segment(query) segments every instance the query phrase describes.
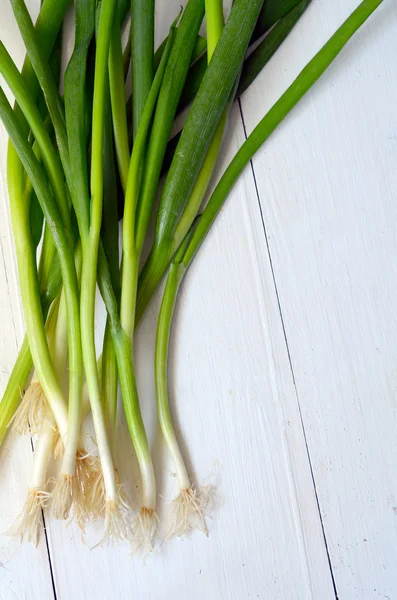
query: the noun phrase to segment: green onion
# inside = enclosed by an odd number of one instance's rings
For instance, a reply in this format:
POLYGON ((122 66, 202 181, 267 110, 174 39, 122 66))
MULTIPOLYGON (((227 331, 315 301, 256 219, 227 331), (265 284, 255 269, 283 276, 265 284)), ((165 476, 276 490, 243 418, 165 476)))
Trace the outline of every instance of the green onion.
MULTIPOLYGON (((171 537, 175 535, 182 536, 189 532, 197 521, 200 529, 207 533, 204 517, 204 513, 208 497, 207 491, 198 491, 190 481, 177 440, 173 427, 168 401, 167 382, 167 369, 169 337, 173 311, 179 286, 183 273, 180 263, 190 236, 188 235, 178 251, 169 272, 160 311, 156 342, 155 365, 156 393, 159 423, 166 443, 174 462, 179 488, 179 494, 172 504, 172 509, 169 522, 167 535, 171 537)), ((203 199, 216 163, 225 126, 229 107, 227 107, 220 120, 197 179, 188 203, 179 224, 189 230, 203 199)), ((223 26, 223 14, 222 1, 216 0, 206 0, 206 12, 208 43, 208 60, 210 61, 221 35, 223 26)))
MULTIPOLYGON (((0 446, 4 437, 8 423, 15 412, 20 400, 20 391, 25 385, 32 366, 32 361, 28 341, 25 337, 19 354, 0 404, 0 446)), ((43 55, 49 57, 59 32, 69 1, 65 0, 44 0, 36 24, 36 29, 41 40, 43 55)), ((17 197, 21 197, 24 192, 25 182, 25 175, 22 164, 12 144, 9 142, 7 159, 10 202, 17 202, 17 197)), ((30 90, 31 96, 37 97, 39 86, 34 71, 28 58, 24 62, 22 73, 26 88, 30 90)), ((48 265, 41 267, 42 273, 41 286, 42 292, 48 265)), ((50 300, 45 300, 44 313, 48 308, 50 303, 56 294, 55 292, 50 300)), ((24 118, 16 105, 15 111, 23 123, 24 118)), ((52 273, 52 285, 54 282, 54 275, 60 272, 56 268, 52 273)), ((47 253, 48 243, 44 242, 43 247, 43 253, 47 253)), ((49 297, 47 289, 44 296, 49 297)), ((29 128, 25 125, 27 133, 29 128)))
MULTIPOLYGON (((65 502, 64 514, 68 515, 69 498, 75 488, 74 483, 76 468, 76 455, 78 448, 81 424, 81 400, 83 372, 80 321, 79 298, 79 289, 72 252, 73 244, 71 232, 67 239, 62 231, 62 238, 59 229, 58 214, 54 207, 51 199, 43 188, 41 180, 42 174, 36 172, 34 176, 41 195, 39 199, 44 213, 51 216, 50 221, 54 223, 52 228, 54 240, 58 237, 57 249, 59 254, 64 287, 67 300, 69 331, 69 400, 67 434, 58 423, 65 448, 59 479, 61 484, 55 488, 61 499, 58 503, 65 502)), ((63 168, 70 188, 72 188, 65 118, 63 105, 50 69, 43 56, 32 21, 23 0, 11 0, 15 16, 27 49, 28 54, 44 94, 49 113, 52 119, 63 168)), ((43 389, 47 393, 43 380, 44 373, 38 367, 34 360, 43 389)))
MULTIPOLYGON (((66 410, 63 397, 52 362, 47 342, 42 312, 37 271, 30 230, 29 215, 29 207, 23 202, 11 202, 11 213, 14 232, 21 289, 22 300, 25 316, 28 339, 35 366, 45 393, 58 424, 62 437, 66 436, 66 410)), ((44 173, 32 150, 24 136, 20 123, 16 119, 2 89, 0 87, 0 115, 24 167, 32 183, 44 213, 50 225, 59 255, 64 281, 68 282, 69 286, 71 307, 75 306, 75 292, 77 285, 73 260, 58 211, 46 182, 44 173)), ((78 321, 78 311, 74 316, 78 321)), ((81 356, 79 368, 81 370, 81 356)))
POLYGON ((174 462, 181 492, 174 504, 171 516, 172 534, 181 535, 192 529, 191 517, 199 518, 198 524, 206 531, 204 517, 207 500, 206 489, 201 496, 191 485, 173 427, 169 404, 167 379, 168 349, 173 313, 179 288, 184 275, 236 181, 255 153, 268 138, 274 130, 318 79, 336 57, 352 36, 380 4, 384 0, 364 0, 360 5, 309 63, 293 83, 253 131, 230 164, 219 182, 206 207, 177 253, 170 267, 159 314, 156 339, 155 364, 156 394, 159 419, 162 431, 174 462))
MULTIPOLYGON (((120 279, 119 256, 119 232, 118 215, 116 169, 113 145, 112 115, 110 107, 110 95, 106 99, 104 114, 104 202, 101 237, 103 246, 110 272, 112 287, 119 302, 121 284, 120 279)), ((110 322, 108 318, 106 325, 103 344, 101 383, 101 390, 102 404, 109 438, 114 456, 115 453, 117 404, 118 378, 117 362, 111 335, 110 322)))
MULTIPOLYGON (((139 192, 140 179, 145 153, 146 144, 153 113, 173 46, 175 22, 172 27, 158 68, 145 105, 135 139, 130 162, 124 209, 123 232, 122 276, 120 322, 125 338, 131 341, 133 334, 135 319, 135 305, 137 286, 140 250, 135 237, 136 228, 135 223, 139 192)), ((136 523, 134 534, 134 549, 142 548, 145 553, 151 550, 152 539, 155 532, 156 485, 153 465, 147 438, 140 411, 139 402, 132 363, 130 358, 130 378, 127 389, 121 376, 121 388, 127 422, 138 460, 142 479, 142 505, 136 523)))
POLYGON ((108 71, 108 59, 115 0, 103 0, 100 11, 97 39, 93 98, 91 172, 90 184, 91 194, 90 227, 87 235, 82 236, 83 259, 81 295, 81 327, 84 363, 94 425, 106 492, 105 513, 105 536, 117 538, 125 535, 124 516, 120 502, 119 493, 116 482, 112 456, 101 400, 100 388, 96 360, 94 332, 95 322, 95 296, 99 247, 103 205, 103 186, 104 182, 103 167, 104 132, 103 114, 105 107, 108 71))

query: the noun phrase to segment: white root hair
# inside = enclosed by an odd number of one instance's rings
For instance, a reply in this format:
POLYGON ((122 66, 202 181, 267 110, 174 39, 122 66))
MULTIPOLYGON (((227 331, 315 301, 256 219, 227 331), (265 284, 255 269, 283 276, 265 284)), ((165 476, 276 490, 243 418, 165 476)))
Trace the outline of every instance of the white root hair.
POLYGON ((119 542, 129 538, 131 533, 131 528, 127 512, 124 505, 120 501, 118 502, 107 500, 105 508, 105 527, 104 538, 112 542, 119 542))
POLYGON ((103 473, 101 463, 99 457, 90 457, 90 476, 84 491, 85 497, 86 512, 90 519, 93 520, 105 517, 106 509, 106 493, 103 473))
POLYGON ((99 458, 91 456, 83 449, 78 449, 76 455, 75 471, 74 475, 60 474, 57 479, 55 487, 52 492, 52 512, 55 518, 60 520, 69 518, 73 506, 73 516, 79 527, 83 530, 87 521, 95 519, 104 514, 105 510, 105 497, 103 475, 99 458))
POLYGON ((131 537, 131 527, 129 515, 129 511, 120 498, 116 501, 107 499, 105 504, 104 517, 104 532, 102 538, 92 549, 102 546, 106 543, 118 543, 131 537))
POLYGON ((52 453, 55 460, 59 460, 62 459, 64 452, 64 444, 58 428, 56 425, 54 436, 54 439, 52 447, 52 453))
POLYGON ((82 530, 86 521, 95 519, 104 514, 105 497, 103 475, 102 469, 99 457, 90 455, 86 451, 79 449, 76 456, 76 476, 78 484, 79 492, 76 498, 79 502, 74 502, 74 518, 82 530))
POLYGON ((66 520, 69 516, 72 505, 76 500, 76 497, 79 493, 78 484, 75 475, 70 475, 60 474, 56 480, 56 484, 51 493, 51 510, 54 517, 59 520, 66 520))
POLYGON ((131 551, 133 555, 139 552, 145 557, 154 550, 154 541, 157 531, 159 521, 155 510, 142 507, 134 522, 132 529, 131 551))
POLYGON ((6 533, 6 535, 19 539, 21 543, 24 541, 32 543, 37 547, 42 527, 42 509, 47 506, 50 494, 44 490, 35 488, 28 490, 26 501, 21 512, 6 533))
POLYGON ((40 383, 38 380, 33 380, 26 391, 16 412, 8 425, 10 427, 20 435, 32 435, 38 433, 42 422, 43 416, 47 407, 47 401, 44 392, 40 383))
POLYGON ((189 534, 192 530, 197 529, 208 536, 208 529, 206 523, 206 512, 209 508, 212 490, 211 486, 204 486, 199 490, 193 486, 181 490, 179 496, 171 502, 171 509, 166 530, 166 538, 169 539, 173 537, 181 537, 189 534))

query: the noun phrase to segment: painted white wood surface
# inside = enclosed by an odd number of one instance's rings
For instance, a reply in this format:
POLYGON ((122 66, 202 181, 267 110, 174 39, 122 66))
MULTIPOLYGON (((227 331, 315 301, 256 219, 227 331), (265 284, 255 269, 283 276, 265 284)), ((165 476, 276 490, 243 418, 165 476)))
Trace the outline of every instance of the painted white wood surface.
MULTIPOLYGON (((386 1, 319 83, 253 161, 296 384, 332 565, 340 598, 396 598, 397 503, 395 473, 397 457, 396 370, 397 350, 396 339, 397 229, 397 114, 394 101, 397 89, 397 64, 391 57, 397 47, 397 3, 386 1)), ((248 133, 257 122, 259 101, 265 111, 327 37, 357 3, 353 0, 340 0, 336 2, 315 2, 268 69, 244 98, 242 104, 248 133)))
MULTIPOLYGON (((188 598, 297 600, 336 598, 322 526, 323 522, 336 587, 340 599, 397 598, 395 487, 396 444, 395 377, 397 317, 393 294, 397 282, 395 221, 397 137, 395 42, 397 35, 397 3, 386 0, 382 8, 264 148, 253 163, 260 200, 259 205, 252 169, 248 169, 235 189, 184 282, 176 316, 171 352, 171 385, 174 409, 194 477, 216 485, 217 497, 208 539, 196 533, 189 540, 166 543, 144 563, 129 556, 128 545, 88 550, 73 527, 47 520, 50 554, 57 599, 104 598, 164 599, 177 594, 188 598)), ((246 129, 250 130, 357 2, 353 0, 314 0, 302 21, 251 89, 244 95, 241 105, 246 129)), ((23 332, 5 186, 5 132, 1 129, 0 241, 3 258, 0 265, 0 366, 3 388, 23 332)), ((54 597, 44 539, 38 550, 16 544, 0 536, 0 599, 54 597)), ((168 500, 175 493, 169 462, 155 422, 152 356, 159 297, 152 304, 137 334, 136 358, 143 411, 153 447, 160 494, 168 500)), ((18 511, 18 499, 23 497, 32 458, 29 441, 9 438, 1 450, 0 523, 2 532, 18 511)), ((15 29, 7 0, 1 0, 0 36, 20 65, 24 50, 15 29)), ((245 137, 238 106, 232 114, 222 162, 225 166, 245 137)), ((131 447, 124 429, 120 445, 125 464, 119 464, 133 492, 138 481, 131 447)), ((156 20, 158 41, 163 37, 180 2, 159 0, 156 20)), ((159 498, 161 516, 167 503, 159 498)))

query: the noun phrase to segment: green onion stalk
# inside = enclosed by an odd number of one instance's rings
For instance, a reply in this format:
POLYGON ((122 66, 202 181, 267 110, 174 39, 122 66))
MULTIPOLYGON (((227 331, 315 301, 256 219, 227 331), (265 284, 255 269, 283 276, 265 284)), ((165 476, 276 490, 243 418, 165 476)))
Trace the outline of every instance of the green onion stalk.
MULTIPOLYGON (((12 189, 12 173, 9 178, 9 185, 11 201, 11 212, 17 256, 22 299, 24 308, 28 339, 35 365, 36 371, 42 384, 44 392, 51 406, 63 435, 66 435, 66 405, 55 372, 48 347, 42 311, 34 248, 30 227, 30 205, 12 189)), ((36 171, 35 175, 43 189, 39 189, 45 199, 48 216, 61 219, 51 193, 47 187, 44 174, 38 161, 24 136, 23 130, 16 119, 2 89, 0 95, 1 116, 12 141, 23 156, 23 160, 36 171)), ((63 268, 67 271, 73 288, 73 270, 70 264, 68 254, 68 242, 63 230, 56 235, 60 253, 64 253, 68 257, 63 262, 63 268)), ((12 169, 12 163, 8 163, 9 173, 12 169)))
MULTIPOLYGON (((149 91, 143 111, 140 115, 140 120, 135 139, 130 161, 124 207, 122 256, 123 260, 122 273, 120 323, 125 337, 130 341, 133 335, 135 315, 134 311, 140 254, 142 248, 136 246, 136 215, 139 196, 140 180, 145 153, 146 145, 154 111, 174 41, 174 23, 152 85, 149 91)), ((152 540, 155 534, 156 520, 155 512, 156 504, 156 484, 154 470, 148 441, 141 415, 137 390, 133 368, 131 368, 131 379, 129 383, 129 393, 123 377, 120 372, 121 387, 127 421, 139 464, 142 481, 142 496, 140 513, 136 521, 133 534, 134 549, 142 549, 145 554, 152 549, 152 540)))
MULTIPOLYGON (((3 440, 10 422, 19 404, 21 396, 21 391, 25 385, 32 368, 32 359, 27 336, 25 336, 15 365, 0 403, 0 445, 3 440)), ((50 55, 56 41, 69 0, 44 0, 36 24, 36 29, 40 37, 43 54, 46 58, 50 55)), ((9 190, 11 204, 18 202, 24 203, 30 201, 31 185, 26 176, 23 166, 13 145, 10 140, 7 157, 9 190)), ((55 297, 59 288, 56 275, 59 269, 53 270, 50 285, 47 290, 43 284, 49 277, 49 264, 54 246, 47 226, 46 228, 40 263, 40 280, 44 314, 46 314, 52 301, 55 297)), ((30 90, 31 96, 36 99, 39 91, 39 85, 28 56, 24 62, 22 73, 26 88, 30 90)), ((15 111, 24 127, 26 138, 29 133, 29 129, 18 106, 16 104, 15 111)))
MULTIPOLYGON (((42 529, 42 510, 47 508, 51 500, 51 494, 48 488, 48 469, 53 449, 56 442, 57 425, 49 405, 46 401, 39 381, 33 376, 32 383, 24 396, 32 395, 30 407, 25 400, 21 403, 21 407, 25 405, 30 414, 24 416, 22 410, 13 421, 13 428, 19 429, 18 420, 25 422, 30 429, 30 434, 37 434, 37 439, 34 445, 33 465, 29 480, 29 485, 26 499, 21 511, 5 534, 23 541, 30 542, 37 546, 42 529), (32 420, 28 424, 26 417, 32 420), (36 411, 33 411, 32 406, 36 406, 36 411)), ((56 347, 56 338, 60 323, 64 323, 67 332, 67 318, 65 305, 61 306, 61 296, 57 297, 51 308, 47 323, 47 340, 55 363, 57 376, 60 378, 66 359, 65 344, 59 356, 56 347), (63 316, 59 315, 62 310, 63 316)))
MULTIPOLYGON (((8 425, 14 431, 22 436, 34 435, 39 433, 43 420, 43 416, 48 404, 36 372, 33 372, 31 381, 26 391, 18 408, 15 412, 8 425)), ((52 339, 56 328, 59 302, 59 297, 52 304, 46 323, 46 331, 48 339, 52 339)))
MULTIPOLYGON (((140 118, 130 162, 124 208, 123 233, 122 276, 120 322, 123 336, 132 344, 135 320, 135 309, 139 263, 155 199, 165 151, 186 75, 204 13, 204 0, 189 0, 177 28, 173 24, 159 65, 140 118)), ((130 366, 129 381, 125 380, 125 374, 118 359, 118 364, 122 395, 127 422, 138 460, 142 481, 141 509, 133 527, 133 550, 142 550, 145 554, 151 550, 157 524, 156 507, 156 483, 149 445, 141 416, 133 366, 132 361, 130 366)), ((132 67, 134 71, 134 53, 132 67)))
MULTIPOLYGON (((179 491, 177 497, 173 501, 167 528, 167 537, 186 535, 196 524, 205 534, 207 530, 204 516, 209 498, 209 488, 198 489, 191 482, 174 432, 169 408, 167 403, 158 402, 158 417, 160 426, 175 467, 179 491)), ((172 313, 176 295, 173 298, 169 288, 177 290, 182 271, 178 265, 189 238, 189 230, 203 200, 216 164, 231 103, 229 102, 221 117, 212 140, 210 144, 185 209, 178 224, 175 236, 179 250, 171 267, 164 294, 165 299, 162 304, 159 322, 165 319, 170 323, 172 319, 162 315, 172 313), (182 244, 184 236, 186 240, 182 244)), ((205 4, 207 28, 207 55, 210 62, 222 33, 224 21, 222 0, 206 0, 205 4)), ((168 338, 169 331, 167 335, 162 335, 156 345, 155 372, 156 383, 160 383, 160 388, 155 397, 160 398, 164 396, 164 391, 161 387, 166 381, 166 372, 160 376, 158 372, 159 366, 167 371, 168 338)))
MULTIPOLYGON (((11 213, 13 222, 22 297, 29 343, 37 374, 48 402, 55 417, 62 440, 65 445, 65 456, 69 445, 74 447, 75 443, 71 436, 79 437, 79 427, 74 431, 70 427, 66 406, 57 374, 53 364, 47 341, 42 311, 37 272, 32 244, 30 227, 25 205, 11 204, 11 213)), ((51 228, 60 261, 68 312, 70 370, 75 367, 76 353, 80 362, 76 366, 76 372, 70 374, 71 383, 69 401, 69 413, 80 405, 82 378, 82 357, 77 354, 81 352, 78 298, 78 284, 73 255, 65 231, 64 226, 42 168, 26 139, 2 90, 0 90, 0 116, 31 180, 42 209, 51 228)), ((74 474, 76 455, 75 450, 72 456, 70 469, 74 474)))
POLYGON ((172 531, 179 535, 190 529, 192 525, 191 519, 192 513, 200 526, 205 529, 204 514, 207 495, 197 498, 196 491, 190 489, 190 482, 173 426, 169 403, 167 374, 168 370, 168 348, 174 310, 179 288, 187 270, 208 233, 215 219, 237 180, 255 154, 277 127, 321 76, 357 30, 362 26, 383 0, 364 0, 309 63, 256 127, 247 139, 231 162, 218 183, 203 212, 191 229, 188 235, 175 256, 169 269, 158 320, 155 355, 155 371, 157 403, 159 419, 162 431, 175 463, 178 479, 188 492, 178 498, 178 504, 174 505, 171 520, 172 531))
MULTIPOLYGON (((101 398, 100 383, 97 367, 94 333, 95 307, 95 297, 103 206, 104 180, 103 166, 104 146, 104 128, 103 117, 108 87, 108 61, 115 4, 115 0, 103 0, 100 10, 96 47, 92 121, 92 143, 90 185, 91 204, 87 212, 88 193, 86 180, 85 159, 86 147, 78 147, 78 138, 69 136, 69 143, 73 150, 73 168, 74 176, 83 190, 81 195, 71 192, 79 225, 83 256, 80 311, 84 366, 99 455, 102 468, 105 493, 105 506, 103 510, 105 517, 105 537, 120 539, 127 536, 128 530, 125 511, 121 501, 115 473, 112 455, 101 398)), ((68 104, 71 117, 68 122, 72 123, 73 113, 73 89, 70 89, 70 95, 66 110, 68 115, 68 104)), ((86 3, 80 2, 81 11, 87 10, 86 3)))
MULTIPOLYGON (((45 393, 54 414, 64 446, 64 455, 59 476, 61 484, 54 489, 54 497, 61 493, 66 505, 70 505, 70 499, 73 495, 72 490, 77 487, 74 483, 76 475, 76 459, 80 436, 83 369, 80 322, 80 294, 74 259, 74 233, 71 223, 68 194, 62 198, 64 205, 58 195, 51 196, 51 192, 44 183, 44 173, 38 170, 39 165, 30 165, 30 174, 35 191, 53 235, 59 257, 68 314, 69 338, 68 342, 69 354, 69 401, 66 425, 61 422, 52 406, 52 400, 42 380, 43 376, 34 363, 45 393)), ((44 57, 31 19, 23 0, 12 0, 13 10, 31 62, 43 92, 49 113, 52 120, 63 169, 70 191, 71 179, 69 153, 63 104, 49 66, 44 57)), ((32 130, 37 127, 38 117, 29 110, 23 111, 32 130)), ((25 161, 28 157, 26 150, 21 145, 19 153, 25 155, 25 161)), ((51 372, 49 364, 44 374, 47 378, 51 372)), ((30 345, 34 362, 34 354, 27 326, 30 345)), ((35 300, 38 311, 38 297, 36 293, 35 300)), ((62 394, 61 389, 57 380, 58 390, 62 394)), ((43 154, 45 144, 40 148, 43 154)), ((47 355, 51 363, 47 345, 47 355)), ((65 508, 64 515, 69 512, 65 508)))
POLYGON ((23 507, 21 511, 10 528, 6 531, 6 535, 18 538, 21 542, 25 541, 30 542, 37 546, 39 541, 42 528, 42 512, 49 504, 51 498, 51 494, 47 489, 48 478, 47 473, 55 436, 56 425, 52 410, 47 406, 44 412, 41 426, 37 441, 35 445, 32 470, 30 475, 28 493, 23 507))
MULTIPOLYGON (((110 105, 110 93, 107 94, 107 103, 104 113, 104 203, 101 238, 104 252, 109 268, 112 286, 118 303, 120 302, 120 293, 119 236, 118 208, 117 197, 117 169, 115 159, 115 153, 113 139, 112 116, 110 105)), ((116 430, 118 383, 118 375, 117 362, 111 333, 110 320, 108 317, 106 324, 103 346, 101 365, 101 386, 102 402, 108 434, 112 449, 113 456, 115 460, 117 438, 116 430)))

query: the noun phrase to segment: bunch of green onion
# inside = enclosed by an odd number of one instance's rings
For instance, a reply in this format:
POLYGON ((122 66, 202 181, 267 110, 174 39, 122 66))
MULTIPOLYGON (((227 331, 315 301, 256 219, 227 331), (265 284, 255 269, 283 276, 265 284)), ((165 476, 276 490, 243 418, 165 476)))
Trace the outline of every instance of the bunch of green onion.
POLYGON ((172 503, 166 530, 168 536, 182 536, 196 526, 206 532, 207 490, 196 485, 187 470, 173 426, 168 399, 167 374, 168 350, 173 313, 181 281, 233 186, 257 150, 327 68, 355 32, 383 0, 363 0, 259 123, 222 175, 209 198, 207 191, 214 173, 233 101, 252 83, 303 14, 311 0, 235 0, 226 20, 222 0, 189 0, 174 21, 164 42, 154 51, 155 0, 75 0, 75 46, 64 75, 60 71, 63 22, 70 0, 44 0, 35 26, 23 0, 10 0, 28 54, 21 73, 0 41, 0 73, 16 101, 13 109, 0 87, 0 117, 10 137, 7 161, 9 201, 27 334, 0 404, 0 445, 9 427, 36 438, 33 468, 26 502, 10 533, 37 544, 43 507, 59 519, 74 518, 83 529, 88 521, 99 518, 104 520, 103 540, 130 539, 133 549, 148 553, 161 529, 156 514, 157 489, 152 457, 140 409, 133 362, 134 331, 162 278, 166 280, 158 321, 154 361, 158 420, 175 466, 180 493, 172 503), (118 385, 124 412, 140 469, 141 481, 140 507, 134 515, 116 468, 118 385), (108 313, 101 356, 97 355, 95 343, 95 298, 97 284, 108 313), (88 413, 92 414, 97 450, 95 457, 85 450, 81 427, 88 413), (181 131, 171 139, 175 117, 188 106, 188 115, 181 131), (155 234, 148 257, 142 260, 150 223, 155 213, 155 234), (47 476, 52 455, 59 461, 55 482, 47 476), (128 73, 132 72, 132 98, 125 98, 128 73), (122 46, 122 33, 129 27, 127 47, 122 46), (162 178, 164 182, 158 208, 155 203, 162 178), (204 20, 206 24, 206 38, 199 34, 204 20), (121 218, 121 256, 119 252, 119 223, 121 218), (58 93, 62 76, 64 93, 58 93))

